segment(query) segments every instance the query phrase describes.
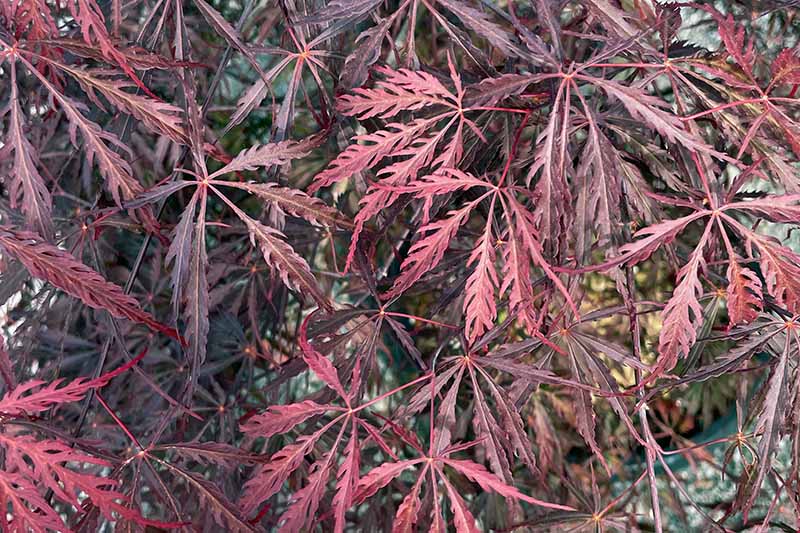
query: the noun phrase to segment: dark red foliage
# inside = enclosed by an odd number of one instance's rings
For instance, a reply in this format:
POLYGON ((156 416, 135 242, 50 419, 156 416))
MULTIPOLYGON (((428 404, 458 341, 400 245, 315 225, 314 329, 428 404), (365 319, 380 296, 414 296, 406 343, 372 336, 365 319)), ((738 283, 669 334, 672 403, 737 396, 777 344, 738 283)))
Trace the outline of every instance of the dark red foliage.
POLYGON ((800 499, 799 401, 800 253, 791 232, 800 221, 800 126, 796 96, 800 78, 795 2, 674 4, 644 0, 537 0, 529 3, 462 0, 183 1, 7 0, 0 2, 0 249, 3 328, 0 337, 0 530, 15 532, 117 530, 256 531, 645 531, 796 528, 800 499), (695 500, 671 457, 712 465, 737 488, 712 502, 695 500), (737 430, 705 437, 702 425, 730 414, 737 430), (772 461, 788 442, 789 466, 772 461))

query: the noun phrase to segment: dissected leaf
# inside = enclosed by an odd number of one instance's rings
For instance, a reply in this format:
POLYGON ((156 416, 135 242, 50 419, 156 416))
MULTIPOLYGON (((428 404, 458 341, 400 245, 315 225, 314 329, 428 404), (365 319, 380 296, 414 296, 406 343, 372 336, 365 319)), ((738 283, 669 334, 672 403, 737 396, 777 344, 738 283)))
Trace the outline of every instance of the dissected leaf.
POLYGON ((160 323, 149 313, 142 309, 136 299, 124 293, 121 288, 105 280, 102 276, 85 265, 68 253, 43 241, 36 234, 18 230, 8 226, 0 226, 0 246, 8 254, 22 263, 32 276, 45 280, 72 296, 77 298, 90 307, 107 311, 114 317, 127 319, 144 324, 150 328, 180 340, 175 330, 160 323))

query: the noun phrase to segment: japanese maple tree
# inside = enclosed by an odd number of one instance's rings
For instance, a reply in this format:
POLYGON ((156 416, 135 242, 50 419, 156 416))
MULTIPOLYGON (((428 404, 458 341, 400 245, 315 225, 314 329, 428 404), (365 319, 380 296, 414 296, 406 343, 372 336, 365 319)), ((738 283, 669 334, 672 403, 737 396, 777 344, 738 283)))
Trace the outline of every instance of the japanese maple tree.
POLYGON ((685 531, 796 530, 800 525, 800 244, 794 231, 800 223, 800 37, 796 1, 661 3, 654 0, 308 0, 108 0, 7 0, 0 3, 0 444, 0 531, 91 531, 685 531), (704 469, 731 488, 709 498, 697 497, 690 474, 704 469))

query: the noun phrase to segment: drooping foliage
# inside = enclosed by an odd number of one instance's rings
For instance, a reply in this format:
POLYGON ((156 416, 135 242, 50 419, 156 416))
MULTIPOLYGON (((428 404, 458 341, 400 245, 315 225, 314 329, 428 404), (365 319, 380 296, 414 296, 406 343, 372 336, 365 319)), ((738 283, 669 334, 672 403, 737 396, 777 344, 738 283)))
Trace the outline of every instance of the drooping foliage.
POLYGON ((7 0, 0 3, 0 318, 0 530, 18 532, 107 530, 264 531, 737 531, 800 527, 800 244, 792 232, 800 222, 799 37, 795 2, 656 2, 652 0, 387 0, 246 0, 242 3, 201 0, 7 0), (712 500, 695 498, 679 459, 711 469, 735 488, 712 500))

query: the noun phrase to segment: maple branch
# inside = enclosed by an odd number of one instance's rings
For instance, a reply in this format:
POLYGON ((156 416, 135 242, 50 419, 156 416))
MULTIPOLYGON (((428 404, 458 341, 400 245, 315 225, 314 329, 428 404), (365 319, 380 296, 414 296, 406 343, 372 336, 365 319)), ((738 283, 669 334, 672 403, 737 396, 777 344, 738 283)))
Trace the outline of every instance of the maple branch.
POLYGON ((359 412, 378 403, 399 392, 415 385, 423 381, 433 378, 435 375, 432 371, 413 380, 384 393, 369 401, 352 409, 353 413, 359 412))
POLYGON ((517 129, 509 152, 507 160, 498 183, 498 187, 503 187, 506 178, 516 154, 522 133, 527 122, 531 114, 531 111, 526 111, 517 129))
MULTIPOLYGON (((653 437, 648 421, 647 407, 644 403, 637 407, 644 440, 647 476, 649 484, 651 507, 653 514, 655 531, 659 533, 663 530, 660 504, 654 463, 657 454, 653 451, 658 446, 653 437)), ((625 274, 625 289, 622 295, 628 313, 629 329, 635 359, 642 361, 641 344, 641 332, 639 318, 634 301, 636 286, 632 266, 626 265, 624 270, 625 274)), ((626 189, 623 186, 622 193, 621 210, 623 225, 623 231, 628 241, 632 238, 630 230, 630 221, 626 189)), ((642 381, 642 371, 636 367, 634 374, 638 397, 641 401, 644 397, 644 390, 640 389, 639 385, 642 381)))
MULTIPOLYGON (((205 100, 200 109, 201 118, 205 116, 212 103, 214 95, 221 81, 226 66, 232 56, 233 48, 229 43, 225 49, 222 59, 218 65, 213 77, 205 100)), ((153 237, 152 233, 148 232, 139 248, 123 288, 123 293, 128 295, 132 291, 153 237)), ((190 154, 190 146, 184 146, 173 170, 166 181, 171 182, 177 178, 182 162, 190 154)), ((111 348, 112 338, 105 341, 98 360, 98 368, 101 370, 111 348)), ((247 0, 245 7, 236 25, 238 31, 243 26, 251 9, 254 5, 254 0, 247 0)), ((72 431, 72 436, 77 438, 80 434, 87 415, 83 415, 72 431)), ((167 199, 163 198, 156 209, 155 220, 160 219, 166 207, 167 199)))
POLYGON ((530 110, 518 109, 501 107, 487 106, 478 106, 474 107, 469 107, 463 111, 493 111, 513 113, 522 114, 529 116, 531 112, 530 110))

